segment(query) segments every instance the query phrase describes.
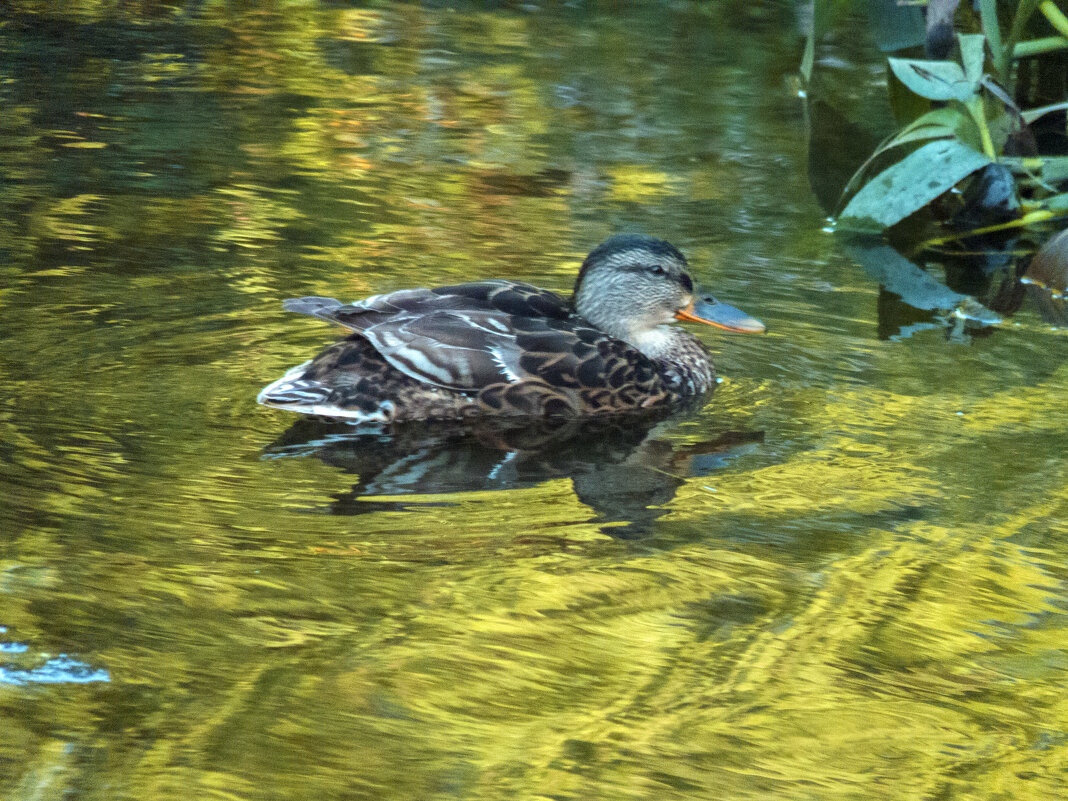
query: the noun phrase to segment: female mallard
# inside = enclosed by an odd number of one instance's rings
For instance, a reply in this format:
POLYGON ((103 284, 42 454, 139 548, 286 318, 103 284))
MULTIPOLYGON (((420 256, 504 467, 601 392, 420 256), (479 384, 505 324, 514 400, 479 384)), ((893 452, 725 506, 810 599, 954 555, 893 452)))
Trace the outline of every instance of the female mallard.
POLYGON ((639 235, 617 235, 595 248, 582 264, 571 301, 531 285, 504 280, 489 280, 430 289, 401 290, 345 305, 331 298, 308 297, 284 301, 284 308, 336 322, 356 332, 261 390, 257 401, 268 406, 309 414, 380 423, 406 420, 496 416, 584 416, 640 410, 709 391, 715 376, 712 358, 696 337, 670 324, 675 319, 704 323, 737 332, 764 332, 764 325, 735 308, 709 298, 697 300, 684 256, 666 241, 639 235))

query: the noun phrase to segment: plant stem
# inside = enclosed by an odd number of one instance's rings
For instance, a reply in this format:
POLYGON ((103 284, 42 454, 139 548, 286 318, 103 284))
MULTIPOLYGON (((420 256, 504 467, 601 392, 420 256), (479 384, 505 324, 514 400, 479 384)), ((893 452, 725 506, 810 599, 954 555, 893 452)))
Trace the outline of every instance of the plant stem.
POLYGON ((1045 0, 1040 5, 1040 10, 1054 28, 1064 37, 1068 37, 1068 19, 1052 0, 1045 0))
POLYGON ((1025 25, 1036 9, 1039 0, 1020 0, 1014 14, 1008 37, 1003 44, 1009 58, 1015 58, 1015 48, 1024 30, 1025 25))
POLYGON ((919 250, 978 235, 1028 226, 1033 224, 1068 215, 1068 210, 1057 212, 1045 209, 1028 212, 1022 217, 1007 222, 956 233, 926 240, 916 249, 919 250))
POLYGON ((970 100, 965 104, 969 112, 979 129, 980 139, 984 154, 993 161, 997 161, 998 155, 994 146, 987 122, 985 116, 985 109, 981 96, 976 96, 970 100))
POLYGON ((1032 56, 1064 49, 1068 49, 1068 39, 1061 36, 1051 36, 1017 43, 1014 48, 1013 57, 1016 59, 1032 56))

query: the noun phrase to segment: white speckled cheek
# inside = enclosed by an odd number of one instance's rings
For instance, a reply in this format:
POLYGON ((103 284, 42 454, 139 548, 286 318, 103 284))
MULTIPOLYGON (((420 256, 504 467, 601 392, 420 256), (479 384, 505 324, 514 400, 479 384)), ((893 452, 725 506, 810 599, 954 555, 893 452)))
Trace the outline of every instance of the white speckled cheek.
POLYGON ((658 358, 669 349, 674 339, 674 331, 667 326, 659 326, 650 330, 645 331, 635 336, 631 343, 645 355, 651 358, 658 358))

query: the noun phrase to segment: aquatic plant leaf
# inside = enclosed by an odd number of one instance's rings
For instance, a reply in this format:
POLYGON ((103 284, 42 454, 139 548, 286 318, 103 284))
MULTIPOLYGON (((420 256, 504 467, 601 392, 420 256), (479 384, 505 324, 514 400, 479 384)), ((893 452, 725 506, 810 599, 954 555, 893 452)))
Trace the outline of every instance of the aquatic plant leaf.
POLYGON ((815 55, 815 38, 810 34, 806 39, 806 43, 800 67, 800 73, 804 82, 806 85, 811 81, 811 77, 815 55))
POLYGON ((954 108, 939 108, 931 111, 921 116, 897 133, 885 146, 880 148, 879 152, 910 142, 936 138, 945 138, 959 135, 962 123, 967 121, 967 117, 954 108))
POLYGON ((923 125, 900 133, 884 150, 912 142, 934 139, 947 139, 955 136, 956 132, 954 128, 941 125, 923 125))
POLYGON ((848 229, 863 231, 881 230, 893 225, 920 209, 971 173, 992 162, 988 157, 954 140, 940 140, 926 144, 872 179, 851 199, 839 218, 839 224, 848 229))
POLYGON ((814 64, 816 44, 827 30, 828 0, 814 0, 811 7, 811 16, 807 19, 803 19, 801 23, 802 32, 806 37, 806 44, 800 68, 801 75, 806 84, 810 82, 812 70, 814 64))
POLYGON ((1021 117, 1025 123, 1030 124, 1045 115, 1053 112, 1068 109, 1068 101, 1065 101, 1031 109, 1022 112, 1021 117))
MULTIPOLYGON (((965 142, 970 143, 969 136, 974 128, 974 124, 969 116, 961 113, 958 109, 946 107, 932 110, 914 120, 900 131, 885 139, 853 174, 841 193, 842 199, 849 197, 854 193, 872 163, 882 154, 896 147, 912 142, 934 139, 950 138, 955 136, 965 142)), ((841 208, 841 200, 838 207, 841 208)))
POLYGON ((960 110, 960 106, 949 106, 931 110, 917 118, 903 128, 891 138, 883 149, 887 149, 907 142, 920 140, 926 138, 937 138, 944 135, 954 136, 960 139, 966 136, 973 125, 970 116, 960 110))
POLYGON ((1004 78, 1007 71, 1008 60, 1011 55, 1003 43, 997 13, 997 0, 979 0, 980 12, 983 31, 990 44, 993 64, 999 77, 1004 78))
POLYGON ((1055 156, 1042 159, 1041 175, 1042 180, 1050 184, 1055 184, 1068 178, 1068 156, 1055 156))
POLYGON ((1068 210, 1068 193, 1062 193, 1045 199, 1042 204, 1048 208, 1049 210, 1060 211, 1068 210))
POLYGON ((972 85, 972 92, 983 78, 985 54, 985 37, 980 34, 958 34, 965 77, 972 85))
POLYGON ((1010 136, 1015 135, 1019 138, 1018 151, 1029 152, 1036 148, 1032 133, 1026 129, 1026 121, 1021 110, 1011 95, 989 75, 984 75, 980 81, 980 86, 987 91, 1003 104, 1003 108, 994 118, 987 121, 987 125, 995 144, 996 152, 1002 153, 1010 136))
POLYGON ((941 101, 952 100, 966 101, 975 95, 978 83, 969 80, 961 66, 953 62, 889 58, 888 63, 895 76, 913 92, 928 99, 941 101))

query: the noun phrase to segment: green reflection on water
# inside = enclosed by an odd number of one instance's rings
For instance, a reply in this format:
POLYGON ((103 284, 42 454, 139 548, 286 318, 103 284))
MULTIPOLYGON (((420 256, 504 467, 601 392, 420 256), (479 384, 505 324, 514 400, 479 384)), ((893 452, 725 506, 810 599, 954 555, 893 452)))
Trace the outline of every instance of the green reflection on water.
POLYGON ((110 673, 110 683, 0 687, 0 795, 13 798, 1054 798, 1065 790, 1064 543, 1067 506, 1064 339, 1030 316, 970 345, 948 344, 937 327, 898 343, 876 340, 876 290, 824 234, 807 184, 802 116, 788 84, 798 59, 789 8, 680 6, 613 13, 302 5, 257 12, 222 4, 150 5, 136 18, 84 2, 64 16, 27 3, 0 28, 0 284, 0 482, 0 641, 29 646, 4 662, 31 667, 63 652, 110 673), (713 338, 725 382, 707 408, 658 430, 649 450, 608 475, 617 482, 660 476, 652 510, 611 516, 591 502, 589 475, 564 471, 516 488, 367 498, 352 493, 359 476, 321 457, 262 458, 292 421, 254 405, 256 389, 333 337, 332 331, 281 313, 279 299, 310 292, 350 297, 406 286, 505 275, 566 291, 585 249, 622 227, 667 236, 691 256, 697 276, 772 325, 766 338, 713 338), (726 431, 764 434, 701 471, 683 457, 726 431), (642 516, 638 539, 625 538, 632 517, 642 516))

